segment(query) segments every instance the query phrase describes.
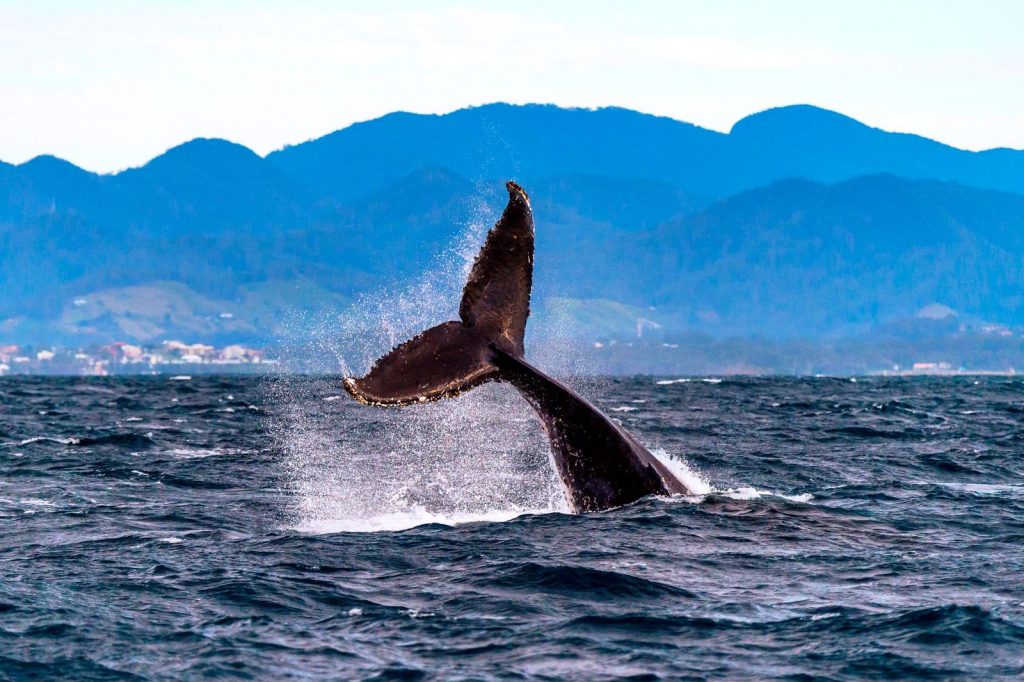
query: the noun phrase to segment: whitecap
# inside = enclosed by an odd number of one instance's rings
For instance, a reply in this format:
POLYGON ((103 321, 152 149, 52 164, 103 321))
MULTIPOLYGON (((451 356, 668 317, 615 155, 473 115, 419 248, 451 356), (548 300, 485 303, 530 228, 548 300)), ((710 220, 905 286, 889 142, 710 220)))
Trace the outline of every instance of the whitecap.
POLYGON ((240 451, 234 449, 212 448, 207 449, 195 448, 176 448, 165 451, 169 454, 182 459, 201 459, 209 457, 227 454, 233 454, 240 451))
POLYGON ((774 497, 783 499, 797 503, 808 503, 814 499, 813 495, 809 493, 790 495, 772 491, 763 490, 748 486, 739 487, 739 488, 717 491, 714 493, 731 499, 744 501, 755 500, 765 497, 774 497))
POLYGON ((687 378, 678 378, 680 379, 659 380, 655 382, 658 385, 669 385, 681 383, 688 383, 692 381, 691 379, 687 378))
POLYGON ((618 406, 611 408, 611 412, 633 412, 638 410, 638 408, 633 406, 618 406))
POLYGON ((58 507, 56 503, 51 501, 39 498, 20 498, 17 502, 21 504, 38 507, 46 507, 53 508, 58 507))
POLYGON ((982 495, 1024 494, 1024 485, 1014 484, 997 484, 975 483, 949 482, 928 482, 924 481, 916 484, 920 485, 936 485, 955 490, 982 495))
POLYGON ((20 446, 43 442, 48 442, 67 445, 75 445, 79 443, 80 439, 72 437, 68 438, 64 438, 44 436, 38 436, 22 440, 17 444, 20 446))

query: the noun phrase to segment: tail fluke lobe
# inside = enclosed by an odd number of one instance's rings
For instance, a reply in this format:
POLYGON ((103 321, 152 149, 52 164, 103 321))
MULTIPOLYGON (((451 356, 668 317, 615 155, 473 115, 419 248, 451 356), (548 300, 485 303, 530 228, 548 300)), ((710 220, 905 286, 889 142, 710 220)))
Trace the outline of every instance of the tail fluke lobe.
POLYGON ((534 248, 534 223, 528 196, 522 188, 511 181, 505 184, 509 194, 509 201, 500 219, 490 231, 476 259, 464 289, 460 309, 460 318, 466 326, 476 329, 481 336, 509 353, 520 356, 524 353, 523 342, 530 301, 534 248))
POLYGON ((376 362, 367 375, 361 378, 346 378, 343 385, 353 397, 365 404, 402 406, 454 396, 485 382, 499 378, 499 371, 492 361, 491 344, 517 357, 524 355, 523 342, 531 292, 534 239, 533 219, 527 193, 513 182, 508 182, 509 201, 500 219, 490 231, 477 257, 463 292, 460 308, 460 321, 445 322, 426 331, 395 348, 376 362))
POLYGON ((473 329, 455 321, 450 321, 431 328, 397 347, 377 360, 367 375, 361 378, 346 378, 343 385, 353 397, 365 404, 387 406, 400 406, 431 401, 454 396, 497 377, 498 370, 491 362, 492 353, 487 344, 473 329))

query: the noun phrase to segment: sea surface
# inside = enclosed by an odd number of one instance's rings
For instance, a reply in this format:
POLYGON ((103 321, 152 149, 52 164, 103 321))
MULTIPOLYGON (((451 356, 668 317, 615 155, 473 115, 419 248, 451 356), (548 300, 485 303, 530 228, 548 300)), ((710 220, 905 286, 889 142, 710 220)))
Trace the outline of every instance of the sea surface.
POLYGON ((579 382, 581 389, 670 463, 698 494, 676 499, 645 499, 626 508, 582 516, 568 515, 537 423, 511 388, 489 385, 453 401, 399 410, 364 408, 345 397, 336 378, 0 378, 0 678, 5 679, 679 679, 1014 679, 1024 676, 1024 378, 607 379, 579 382))

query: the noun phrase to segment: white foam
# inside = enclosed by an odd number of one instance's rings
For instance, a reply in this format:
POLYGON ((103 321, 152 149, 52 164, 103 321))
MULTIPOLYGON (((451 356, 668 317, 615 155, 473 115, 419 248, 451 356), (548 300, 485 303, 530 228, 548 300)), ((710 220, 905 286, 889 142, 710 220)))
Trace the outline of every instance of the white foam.
POLYGON ((623 413, 628 412, 633 412, 638 410, 638 408, 633 406, 617 406, 611 408, 611 412, 619 412, 623 413))
POLYGON ((662 449, 655 449, 651 451, 690 491, 692 495, 684 496, 685 501, 700 503, 710 495, 716 495, 737 500, 755 500, 766 496, 782 498, 792 502, 801 503, 807 503, 814 499, 813 495, 809 493, 790 495, 759 489, 749 486, 726 489, 715 488, 706 477, 689 464, 684 458, 672 454, 662 449))
POLYGON ((170 381, 192 381, 192 375, 177 375, 170 377, 170 381))
POLYGON ((232 449, 218 448, 217 447, 204 449, 200 448, 178 448, 167 450, 166 453, 182 459, 201 459, 229 454, 237 454, 243 451, 236 449, 232 449))
POLYGON ((184 542, 183 538, 172 536, 170 537, 160 538, 159 541, 163 543, 172 544, 179 544, 184 542))
POLYGON ((80 439, 72 437, 70 438, 64 438, 44 436, 39 436, 22 440, 17 444, 20 446, 28 445, 41 442, 49 442, 68 445, 75 445, 79 443, 80 439))
POLYGON ((955 490, 983 495, 1000 495, 1005 494, 1024 495, 1024 485, 1012 484, 995 484, 973 483, 949 482, 918 482, 917 485, 936 485, 955 490))
POLYGON ((825 612, 827 613, 816 614, 812 614, 810 619, 813 621, 837 617, 842 614, 839 612, 825 612))
MULTIPOLYGON (((688 378, 676 378, 678 379, 659 380, 655 382, 658 385, 669 385, 694 382, 694 379, 688 378)), ((719 378, 701 378, 699 381, 710 384, 720 384, 723 380, 719 378)))
POLYGON ((747 501, 760 499, 763 497, 775 497, 798 503, 808 503, 814 499, 814 495, 807 493, 792 495, 788 495, 773 491, 763 490, 748 486, 738 488, 715 491, 715 494, 735 500, 747 501))
POLYGON ((713 488, 705 477, 697 471, 684 459, 659 448, 650 450, 687 488, 695 496, 705 496, 713 492, 713 488))
POLYGON ((51 501, 39 498, 21 498, 17 501, 21 504, 37 507, 44 507, 53 508, 58 507, 56 503, 51 501))

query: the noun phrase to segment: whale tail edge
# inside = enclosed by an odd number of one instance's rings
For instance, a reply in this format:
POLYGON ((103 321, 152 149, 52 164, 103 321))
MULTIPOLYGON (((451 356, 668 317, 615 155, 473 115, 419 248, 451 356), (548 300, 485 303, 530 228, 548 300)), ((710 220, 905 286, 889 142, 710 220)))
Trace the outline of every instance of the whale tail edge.
POLYGON ((472 329, 457 321, 449 321, 436 326, 401 344, 377 360, 369 372, 363 378, 344 378, 344 387, 355 399, 364 404, 379 406, 404 406, 434 401, 456 396, 481 384, 499 378, 499 370, 491 361, 491 352, 487 341, 472 329))

